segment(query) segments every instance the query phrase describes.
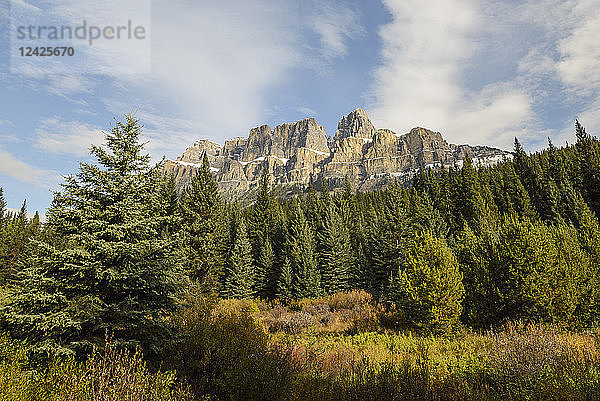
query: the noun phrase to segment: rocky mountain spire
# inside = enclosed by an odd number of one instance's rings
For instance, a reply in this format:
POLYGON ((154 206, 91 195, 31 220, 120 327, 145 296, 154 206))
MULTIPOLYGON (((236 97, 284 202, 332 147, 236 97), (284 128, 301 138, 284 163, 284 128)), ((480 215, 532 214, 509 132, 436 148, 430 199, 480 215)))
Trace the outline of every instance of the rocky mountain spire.
POLYGON ((179 190, 189 183, 204 154, 208 155, 211 169, 223 193, 236 197, 245 196, 247 191, 258 187, 263 171, 267 171, 272 183, 284 189, 291 189, 317 182, 322 176, 332 188, 343 185, 346 175, 352 184, 362 190, 378 189, 395 180, 409 181, 420 166, 438 168, 459 164, 467 156, 473 158, 475 164, 492 164, 512 155, 508 152, 489 147, 449 144, 440 133, 417 127, 405 134, 400 135, 388 129, 376 129, 363 109, 358 109, 341 118, 334 138, 328 138, 323 127, 318 124, 314 118, 307 118, 291 123, 284 123, 271 129, 267 124, 251 129, 247 138, 240 137, 229 140, 222 146, 207 140, 199 140, 174 161, 168 161, 165 165, 165 172, 174 174, 179 190))

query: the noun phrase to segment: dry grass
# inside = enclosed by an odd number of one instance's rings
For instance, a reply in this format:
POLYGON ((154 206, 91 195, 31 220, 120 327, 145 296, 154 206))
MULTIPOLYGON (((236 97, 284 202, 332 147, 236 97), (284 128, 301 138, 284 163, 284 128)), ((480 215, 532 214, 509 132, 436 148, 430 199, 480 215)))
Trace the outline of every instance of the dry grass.
POLYGON ((257 301, 211 300, 197 299, 174 321, 181 326, 183 338, 172 352, 172 368, 177 369, 178 381, 174 372, 153 373, 147 370, 140 354, 121 351, 108 343, 107 348, 92 355, 84 365, 68 360, 56 361, 41 373, 27 372, 24 346, 0 337, 0 401, 43 400, 191 400, 190 393, 175 384, 183 381, 193 392, 196 399, 227 400, 321 400, 325 401, 344 400, 484 400, 600 400, 600 337, 597 332, 577 333, 549 326, 512 323, 493 331, 482 333, 463 331, 444 336, 421 336, 384 330, 379 323, 386 312, 375 304, 369 296, 357 291, 295 303, 289 307, 257 301), (369 330, 356 330, 358 322, 369 322, 369 330))
POLYGON ((377 305, 370 294, 362 290, 343 292, 320 298, 299 300, 292 303, 288 307, 276 302, 271 308, 264 308, 256 315, 270 333, 282 332, 290 334, 298 334, 303 332, 326 333, 375 331, 380 329, 379 319, 384 312, 383 306, 377 305))

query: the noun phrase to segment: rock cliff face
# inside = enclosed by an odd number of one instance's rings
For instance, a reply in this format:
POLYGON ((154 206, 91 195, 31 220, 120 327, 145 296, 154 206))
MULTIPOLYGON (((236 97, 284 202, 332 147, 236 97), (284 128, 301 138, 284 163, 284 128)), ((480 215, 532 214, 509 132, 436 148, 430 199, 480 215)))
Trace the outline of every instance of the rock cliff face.
POLYGON ((245 192, 257 187, 264 170, 268 172, 272 184, 285 188, 302 186, 317 182, 322 176, 331 187, 341 186, 346 176, 356 189, 369 190, 383 187, 393 180, 407 181, 411 179, 421 166, 435 168, 449 167, 455 163, 460 165, 466 156, 472 158, 475 164, 490 165, 512 155, 508 152, 490 147, 448 144, 440 133, 421 128, 413 128, 410 132, 401 135, 387 129, 376 129, 363 109, 358 109, 343 117, 333 138, 328 138, 323 127, 317 124, 314 118, 308 118, 292 123, 281 124, 273 129, 266 125, 251 129, 248 138, 236 138, 226 141, 223 146, 207 140, 199 140, 174 161, 168 160, 164 172, 174 174, 179 190, 183 189, 191 179, 206 153, 213 173, 222 192, 234 196, 243 196, 245 192))

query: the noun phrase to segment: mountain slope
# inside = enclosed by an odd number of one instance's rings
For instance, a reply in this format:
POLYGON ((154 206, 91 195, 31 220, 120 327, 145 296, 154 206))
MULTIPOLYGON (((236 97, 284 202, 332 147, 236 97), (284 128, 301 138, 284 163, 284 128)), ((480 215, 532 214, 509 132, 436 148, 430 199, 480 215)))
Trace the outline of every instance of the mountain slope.
POLYGON ((211 168, 222 192, 234 196, 241 196, 247 191, 257 187, 264 169, 268 171, 272 184, 287 188, 315 183, 323 176, 331 187, 340 186, 347 175, 353 186, 361 190, 369 190, 383 187, 393 180, 405 181, 410 179, 421 166, 439 168, 461 163, 466 156, 472 157, 475 164, 490 165, 512 155, 500 149, 483 146, 456 145, 447 143, 440 133, 418 127, 405 134, 398 134, 388 129, 376 129, 363 109, 357 109, 342 118, 334 137, 328 138, 323 127, 317 124, 315 118, 306 118, 293 123, 285 123, 272 129, 267 125, 251 129, 247 138, 240 137, 225 141, 223 146, 207 140, 199 140, 174 161, 170 160, 165 164, 165 172, 174 174, 179 190, 187 185, 202 160, 204 153, 208 155, 211 168))

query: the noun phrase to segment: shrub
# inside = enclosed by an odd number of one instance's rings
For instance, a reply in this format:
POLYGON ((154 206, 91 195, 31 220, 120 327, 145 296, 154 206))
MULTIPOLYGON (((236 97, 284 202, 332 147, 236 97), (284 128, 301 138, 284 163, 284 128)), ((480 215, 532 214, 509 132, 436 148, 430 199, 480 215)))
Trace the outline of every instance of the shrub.
POLYGON ((299 312, 296 312, 292 314, 284 327, 284 331, 294 334, 300 333, 303 329, 312 325, 313 321, 312 315, 309 312, 303 311, 299 312))
POLYGON ((175 372, 151 372, 147 369, 140 352, 133 353, 119 348, 112 342, 107 342, 103 351, 94 351, 85 363, 75 362, 72 358, 51 360, 46 368, 37 372, 26 370, 26 347, 24 343, 11 340, 6 337, 0 337, 0 401, 48 400, 83 401, 141 401, 145 400, 170 401, 191 401, 190 395, 183 387, 175 385, 175 372))
POLYGON ((364 306, 373 304, 374 302, 373 298, 371 294, 363 290, 351 290, 353 291, 335 293, 328 297, 327 299, 333 310, 337 311, 344 310, 353 310, 364 306))
POLYGON ((593 394, 600 397, 600 355, 597 348, 597 344, 591 343, 580 336, 574 336, 560 331, 556 328, 537 325, 527 325, 520 323, 511 323, 504 326, 502 331, 488 334, 493 342, 486 355, 487 365, 485 377, 489 387, 500 393, 529 398, 557 399, 588 399, 593 394))
POLYGON ((225 300, 221 301, 196 297, 190 299, 190 304, 175 320, 181 331, 182 337, 173 350, 170 365, 174 367, 183 381, 187 382, 196 395, 210 395, 226 400, 263 400, 282 399, 289 390, 293 368, 287 360, 288 353, 286 347, 275 347, 270 345, 268 337, 263 327, 252 315, 259 310, 252 301, 225 300))

